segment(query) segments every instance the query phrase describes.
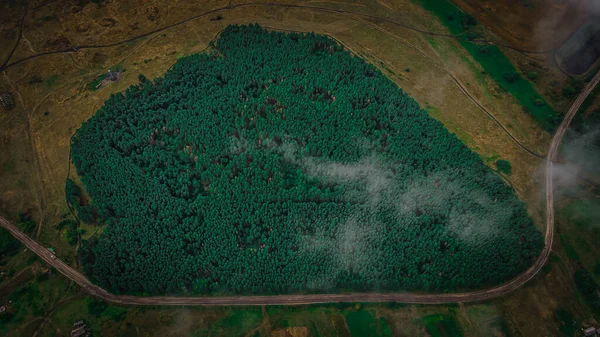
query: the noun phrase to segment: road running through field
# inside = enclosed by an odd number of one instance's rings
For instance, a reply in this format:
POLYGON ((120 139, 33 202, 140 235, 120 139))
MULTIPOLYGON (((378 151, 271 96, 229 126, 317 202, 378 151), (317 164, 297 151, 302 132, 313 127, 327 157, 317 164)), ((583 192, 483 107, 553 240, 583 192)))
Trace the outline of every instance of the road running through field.
POLYGON ((340 302, 396 302, 422 304, 462 303, 489 300, 507 294, 523 285, 535 276, 546 262, 551 251, 554 234, 553 164, 563 137, 571 121, 587 97, 600 81, 600 71, 588 84, 574 102, 553 137, 548 153, 546 164, 546 217, 545 246, 540 255, 533 265, 523 273, 510 281, 494 288, 462 293, 444 294, 411 293, 407 292, 381 293, 306 294, 290 295, 255 296, 143 296, 115 295, 91 283, 85 276, 62 261, 47 249, 22 232, 13 224, 4 218, 0 216, 0 226, 6 229, 17 239, 47 263, 56 269, 65 276, 79 285, 90 294, 109 302, 126 305, 182 306, 243 305, 293 305, 340 302))

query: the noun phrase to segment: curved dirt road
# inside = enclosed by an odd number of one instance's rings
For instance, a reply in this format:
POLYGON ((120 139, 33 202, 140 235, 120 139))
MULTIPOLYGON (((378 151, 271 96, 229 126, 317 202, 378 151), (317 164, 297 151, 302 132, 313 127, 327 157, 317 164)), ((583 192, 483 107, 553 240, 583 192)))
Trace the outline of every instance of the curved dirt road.
POLYGON ((494 288, 464 293, 446 294, 404 293, 357 293, 257 296, 232 296, 206 297, 194 296, 190 297, 166 296, 141 297, 124 295, 115 295, 91 283, 84 275, 72 268, 56 257, 48 250, 29 237, 4 218, 0 216, 0 226, 8 230, 12 235, 46 262, 68 278, 75 282, 89 293, 109 302, 132 305, 144 305, 177 306, 206 305, 289 305, 336 302, 395 302, 429 304, 483 301, 504 295, 521 286, 534 277, 546 262, 552 247, 554 232, 554 206, 552 182, 553 166, 552 162, 556 157, 560 143, 571 121, 584 101, 600 80, 600 71, 588 84, 574 102, 554 136, 548 152, 548 159, 546 165, 546 219, 545 246, 541 254, 532 266, 523 273, 507 283, 494 288))

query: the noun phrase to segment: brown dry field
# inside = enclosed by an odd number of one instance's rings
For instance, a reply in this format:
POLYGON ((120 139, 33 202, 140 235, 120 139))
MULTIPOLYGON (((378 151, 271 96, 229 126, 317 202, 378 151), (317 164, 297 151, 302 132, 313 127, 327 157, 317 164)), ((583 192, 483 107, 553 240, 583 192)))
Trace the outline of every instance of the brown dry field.
MULTIPOLYGON (((484 106, 522 143, 536 152, 545 154, 551 138, 521 108, 514 98, 501 91, 482 69, 455 40, 429 36, 396 25, 351 14, 335 13, 313 8, 284 8, 256 5, 220 11, 135 41, 110 48, 84 49, 76 53, 43 56, 9 68, 0 75, 0 91, 11 91, 17 104, 11 111, 0 110, 0 214, 13 220, 18 210, 31 212, 41 224, 39 240, 44 244, 55 247, 59 256, 74 263, 74 249, 68 246, 53 227, 67 211, 64 199, 64 184, 67 173, 70 137, 80 125, 97 111, 110 94, 119 92, 138 82, 140 72, 150 78, 162 76, 180 57, 205 50, 212 39, 228 24, 258 23, 269 29, 321 33, 333 37, 353 52, 378 67, 424 108, 476 152, 491 166, 496 159, 506 159, 512 163, 513 173, 508 179, 527 206, 537 226, 542 227, 543 206, 541 169, 543 162, 522 150, 462 92, 448 74, 452 74, 480 104, 484 106), (126 69, 121 81, 95 91, 86 90, 86 85, 118 63, 126 69), (218 15, 224 16, 222 21, 210 21, 218 15)), ((118 42, 220 7, 242 3, 238 1, 221 2, 211 1, 199 2, 164 0, 107 1, 101 5, 89 3, 82 7, 76 1, 62 0, 54 1, 32 0, 24 23, 23 37, 10 61, 37 53, 85 45, 94 45, 118 42)), ((535 334, 550 335, 557 331, 547 322, 552 310, 571 298, 573 289, 568 270, 557 261, 550 273, 538 275, 532 287, 521 288, 508 298, 494 301, 491 316, 510 311, 510 323, 523 335, 535 334), (533 316, 540 320, 539 324, 531 324, 533 316)), ((387 18, 422 29, 443 33, 447 31, 434 17, 408 0, 280 2, 337 9, 387 18)), ((15 41, 25 6, 17 4, 0 10, 0 63, 7 56, 15 41)), ((565 79, 551 62, 551 58, 532 58, 522 54, 504 50, 517 67, 530 64, 546 69, 549 78, 565 79)), ((467 335, 476 336, 486 325, 475 321, 470 313, 462 323, 470 327, 467 335)), ((410 308, 388 315, 406 315, 407 323, 426 310, 410 308)), ((494 34, 510 42, 511 38, 494 30, 494 25, 477 16, 481 21, 490 25, 494 34)), ((402 331, 409 327, 399 323, 393 330, 410 335, 415 331, 402 331)), ((543 95, 547 79, 537 85, 543 95)), ((467 312, 479 310, 477 304, 466 307, 467 312)), ((458 3, 479 3, 465 0, 458 3)))

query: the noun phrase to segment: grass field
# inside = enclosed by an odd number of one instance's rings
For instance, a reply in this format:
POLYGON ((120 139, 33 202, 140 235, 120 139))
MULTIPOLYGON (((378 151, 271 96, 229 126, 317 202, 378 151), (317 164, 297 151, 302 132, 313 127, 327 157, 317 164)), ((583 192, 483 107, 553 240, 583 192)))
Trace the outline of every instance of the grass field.
POLYGON ((346 312, 345 316, 348 327, 352 336, 372 336, 391 337, 392 333, 384 317, 377 319, 371 311, 363 309, 361 310, 346 312))
POLYGON ((460 327, 458 323, 454 317, 438 314, 434 314, 423 317, 423 324, 431 337, 464 337, 460 327))

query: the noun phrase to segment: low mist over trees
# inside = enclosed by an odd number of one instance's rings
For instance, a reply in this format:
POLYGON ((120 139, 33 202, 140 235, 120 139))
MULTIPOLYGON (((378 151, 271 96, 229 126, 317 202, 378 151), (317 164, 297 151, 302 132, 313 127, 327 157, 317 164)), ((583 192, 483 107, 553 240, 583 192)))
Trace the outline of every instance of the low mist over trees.
POLYGON ((269 33, 257 26, 229 26, 221 35, 213 51, 180 59, 163 79, 148 80, 110 97, 96 115, 82 125, 73 141, 72 158, 99 215, 108 224, 101 236, 83 244, 79 253, 85 271, 98 283, 116 292, 176 293, 191 292, 279 293, 283 292, 386 289, 435 290, 474 288, 505 281, 526 269, 543 248, 542 238, 514 193, 481 160, 374 67, 353 56, 327 37, 311 34, 269 33))

